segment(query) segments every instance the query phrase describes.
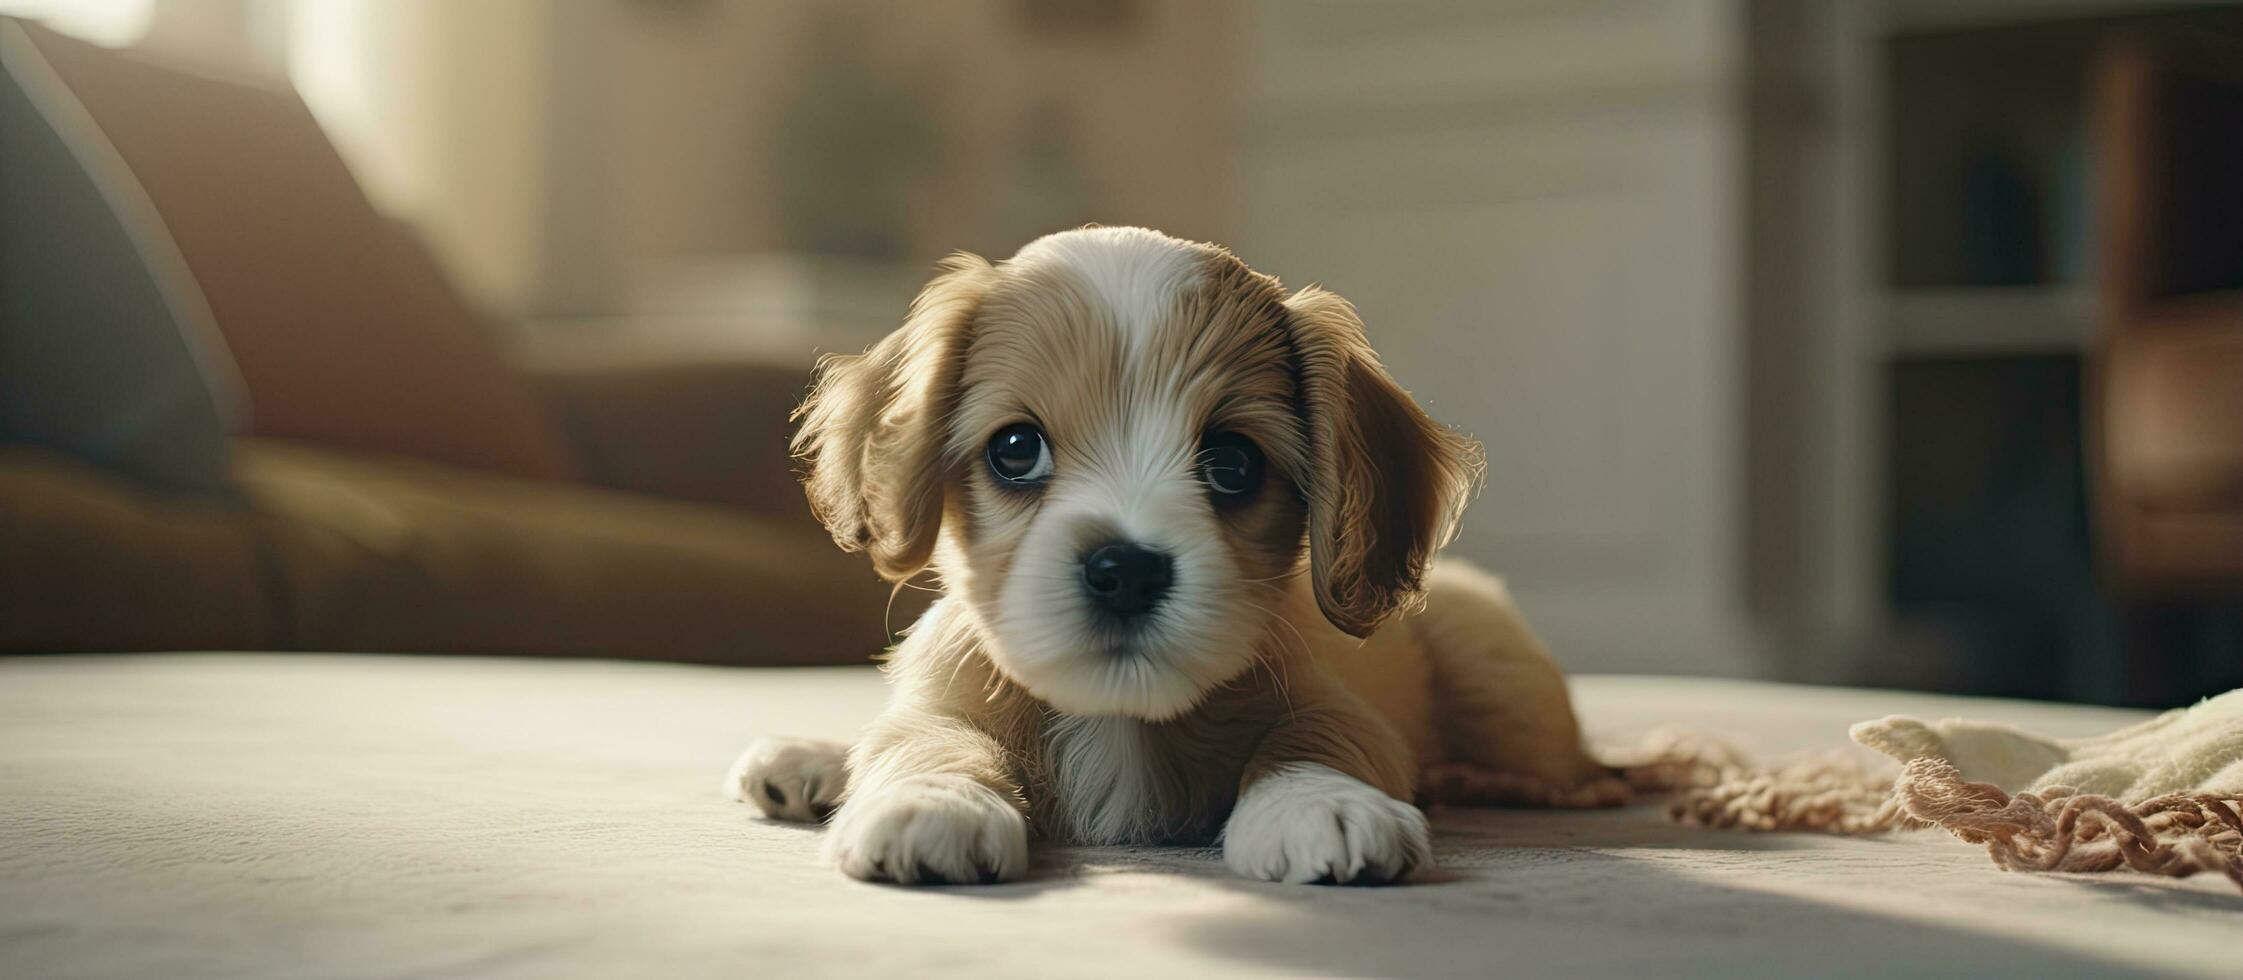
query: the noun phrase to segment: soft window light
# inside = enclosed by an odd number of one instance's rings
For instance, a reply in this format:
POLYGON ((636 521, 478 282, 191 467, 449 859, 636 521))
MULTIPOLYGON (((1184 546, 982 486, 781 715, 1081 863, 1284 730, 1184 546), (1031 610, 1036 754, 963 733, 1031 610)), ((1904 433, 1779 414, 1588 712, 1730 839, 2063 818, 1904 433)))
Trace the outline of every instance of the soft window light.
POLYGON ((146 33, 151 20, 154 0, 0 0, 0 14, 40 21, 54 30, 106 46, 120 47, 134 44, 146 33))

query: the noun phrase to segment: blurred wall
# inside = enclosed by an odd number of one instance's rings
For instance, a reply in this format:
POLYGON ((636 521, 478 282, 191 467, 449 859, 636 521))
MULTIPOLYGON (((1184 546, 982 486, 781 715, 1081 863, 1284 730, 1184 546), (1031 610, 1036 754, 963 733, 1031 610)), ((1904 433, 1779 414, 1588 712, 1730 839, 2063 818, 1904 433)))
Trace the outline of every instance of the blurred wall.
POLYGON ((1154 223, 1180 234, 1216 238, 1233 230, 1231 146, 1239 28, 1233 4, 1180 1, 1078 5, 973 0, 941 4, 873 4, 840 2, 604 4, 584 55, 605 61, 571 66, 608 78, 619 224, 628 252, 649 256, 796 249, 926 259, 960 247, 1001 255, 1043 230, 1092 219, 1154 223), (1112 17, 1038 18, 1038 7, 1112 7, 1112 17), (807 203, 854 231, 805 227, 807 203), (884 228, 886 205, 897 209, 898 225, 884 228))
POLYGON ((1002 256, 1036 234, 1093 220, 1150 224, 1187 236, 1224 240, 1236 227, 1232 168, 1239 20, 1235 4, 1186 2, 1030 3, 983 0, 927 5, 801 0, 767 3, 637 0, 617 2, 295 0, 295 76, 354 162, 391 204, 429 227, 483 299, 507 311, 551 316, 633 312, 668 263, 717 255, 804 253, 920 267, 959 247, 1002 256))
POLYGON ((1274 0, 1258 5, 1242 142, 1240 252, 1294 286, 1320 281, 1354 300, 1392 370, 1439 419, 1480 437, 1489 451, 1488 485, 1451 550, 1505 574, 1562 662, 1587 669, 1736 674, 1763 669, 1745 601, 1742 294, 1743 20, 1741 5, 1710 0, 1360 4, 1334 0, 1274 0))
MULTIPOLYGON (((546 94, 552 50, 548 18, 554 7, 539 0, 283 0, 271 14, 285 21, 288 73, 378 205, 419 225, 473 296, 498 310, 515 311, 535 306, 549 247, 544 223, 553 163, 545 155, 544 134, 554 121, 546 94)), ((207 15, 206 0, 160 7, 207 15)))

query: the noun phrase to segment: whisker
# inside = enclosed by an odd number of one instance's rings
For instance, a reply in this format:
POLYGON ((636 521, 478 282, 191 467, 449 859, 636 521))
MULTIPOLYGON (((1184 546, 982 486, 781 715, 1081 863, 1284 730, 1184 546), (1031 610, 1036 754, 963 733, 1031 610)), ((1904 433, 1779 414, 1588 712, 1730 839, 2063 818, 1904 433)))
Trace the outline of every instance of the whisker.
POLYGON ((1247 600, 1241 599, 1241 603, 1262 613, 1270 619, 1283 624, 1291 631, 1300 645, 1301 654, 1305 657, 1313 657, 1313 650, 1303 633, 1286 618, 1267 608, 1247 600))
POLYGON ((883 632, 892 644, 896 636, 892 623, 893 606, 904 584, 899 582, 892 589, 883 610, 883 632))
POLYGON ((942 696, 942 700, 947 700, 958 676, 968 656, 967 652, 959 651, 954 658, 954 664, 946 683, 942 696))
MULTIPOLYGON (((1297 711, 1290 694, 1289 668, 1282 662, 1270 663, 1271 658, 1264 656, 1257 656, 1256 661, 1268 669, 1275 687, 1287 709, 1288 723, 1297 722, 1297 711)), ((1272 629, 1265 624, 1263 630, 1273 641, 1282 645, 1282 638, 1272 629)))
MULTIPOLYGON (((1285 646, 1283 638, 1269 625, 1271 621, 1282 624, 1290 631, 1300 647, 1300 655, 1305 658, 1313 659, 1313 649, 1299 629, 1286 618, 1259 604, 1241 599, 1242 603, 1263 613, 1267 618, 1262 627, 1278 645, 1282 652, 1285 646)), ((1290 696, 1289 665, 1281 660, 1277 665, 1277 670, 1285 672, 1279 682, 1281 694, 1286 700, 1290 719, 1294 710, 1290 696)))
MULTIPOLYGON (((902 590, 906 588, 910 588, 934 594, 940 594, 946 590, 942 588, 916 585, 913 581, 919 575, 915 575, 893 585, 883 611, 883 626, 884 634, 894 641, 899 635, 893 627, 893 607, 902 590)), ((924 570, 918 574, 931 575, 939 580, 939 572, 924 570)))

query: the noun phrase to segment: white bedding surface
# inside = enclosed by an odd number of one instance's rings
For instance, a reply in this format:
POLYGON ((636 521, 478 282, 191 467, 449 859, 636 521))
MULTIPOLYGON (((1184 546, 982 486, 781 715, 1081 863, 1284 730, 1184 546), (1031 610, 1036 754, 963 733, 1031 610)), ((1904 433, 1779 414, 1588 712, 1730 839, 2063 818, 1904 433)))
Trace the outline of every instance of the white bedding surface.
MULTIPOLYGON (((769 732, 846 737, 875 711, 884 692, 869 669, 751 670, 613 663, 283 655, 158 655, 0 660, 0 976, 605 976, 1382 974, 2149 975, 2243 976, 2243 901, 2224 881, 2002 874, 1976 848, 1935 833, 1871 839, 1747 835, 1672 827, 1655 806, 1594 813, 1458 810, 1435 815, 1439 869, 1415 885, 1385 889, 1286 887, 1233 880, 1209 850, 1085 849, 1043 854, 1031 881, 997 887, 914 890, 849 882, 818 862, 816 829, 766 823, 716 791, 727 762, 751 735, 769 732)), ((1705 680, 1587 676, 1576 687, 1591 730, 1617 735, 1671 721, 1730 732, 1768 753, 1844 744, 1847 723, 1890 712, 1996 718, 2065 735, 2106 730, 2142 717, 2122 711, 1705 680)))

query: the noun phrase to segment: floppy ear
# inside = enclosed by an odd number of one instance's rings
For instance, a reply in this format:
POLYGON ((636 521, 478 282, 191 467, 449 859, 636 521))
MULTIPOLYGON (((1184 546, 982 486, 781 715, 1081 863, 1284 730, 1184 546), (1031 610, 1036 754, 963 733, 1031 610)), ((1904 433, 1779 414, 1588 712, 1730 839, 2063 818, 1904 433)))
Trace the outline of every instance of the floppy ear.
POLYGON ((979 257, 962 253, 943 260, 935 277, 919 292, 902 327, 861 355, 829 355, 820 361, 812 391, 794 416, 802 423, 792 442, 793 453, 804 462, 803 484, 812 509, 844 551, 867 550, 880 576, 899 582, 921 571, 931 559, 941 522, 947 473, 941 450, 946 441, 942 427, 956 400, 971 325, 993 267, 979 257))
POLYGON ((1485 473, 1480 444, 1430 419, 1386 372, 1368 343, 1355 308, 1339 295, 1311 286, 1286 300, 1287 324, 1299 362, 1305 419, 1310 437, 1312 463, 1307 488, 1311 566, 1316 595, 1324 615, 1335 626, 1356 637, 1367 636, 1390 617, 1423 602, 1422 578, 1433 555, 1453 537, 1463 509, 1485 473))

